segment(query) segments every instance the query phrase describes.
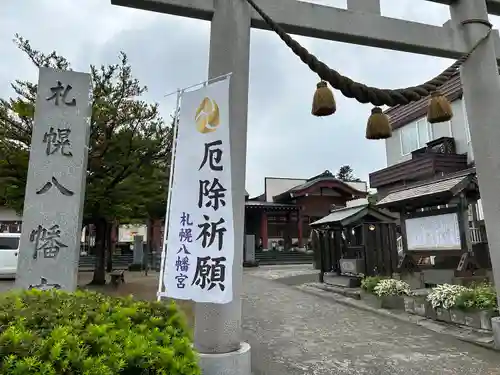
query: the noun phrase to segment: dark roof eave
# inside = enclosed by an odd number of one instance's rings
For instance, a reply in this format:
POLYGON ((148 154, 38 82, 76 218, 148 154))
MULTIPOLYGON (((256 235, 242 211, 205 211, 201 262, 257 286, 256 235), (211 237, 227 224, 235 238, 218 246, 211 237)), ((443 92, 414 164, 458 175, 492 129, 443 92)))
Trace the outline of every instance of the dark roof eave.
MULTIPOLYGON (((427 97, 405 105, 398 105, 387 109, 384 113, 389 116, 391 125, 394 130, 399 128, 426 115, 429 97, 427 97)), ((440 88, 440 92, 447 97, 447 99, 451 102, 461 98, 463 92, 459 73, 457 72, 440 88)))
POLYGON ((298 211, 299 207, 298 206, 291 204, 283 204, 272 202, 251 201, 247 201, 245 202, 245 206, 246 208, 267 209, 288 209, 292 210, 297 209, 298 211))
MULTIPOLYGON (((427 111, 427 105, 429 98, 427 97, 418 101, 410 103, 406 105, 398 105, 385 110, 384 113, 390 117, 390 122, 393 129, 397 129, 425 115, 427 111)), ((439 91, 447 97, 450 102, 452 102, 462 98, 463 92, 459 70, 452 77, 439 88, 439 91)))
MULTIPOLYGON (((334 220, 320 223, 312 223, 309 225, 313 228, 317 228, 322 227, 326 228, 331 227, 335 227, 348 225, 354 221, 358 220, 367 216, 371 214, 372 215, 379 218, 380 222, 395 222, 398 218, 389 213, 383 212, 381 208, 373 207, 370 203, 369 204, 351 207, 347 207, 332 211, 329 215, 325 216, 325 218, 333 214, 340 213, 343 211, 352 211, 352 214, 339 218, 338 220, 334 220)), ((321 221, 321 219, 317 221, 321 221)))
POLYGON ((392 191, 378 203, 375 205, 380 208, 390 209, 401 208, 411 206, 426 207, 432 205, 446 204, 456 195, 465 189, 467 189, 470 183, 475 180, 475 169, 470 169, 447 175, 443 178, 426 180, 392 191), (447 180, 454 180, 452 179, 459 180, 456 184, 451 186, 447 190, 437 191, 430 194, 414 195, 407 198, 384 202, 385 199, 390 198, 391 195, 408 191, 421 187, 430 186, 434 186, 447 180))
POLYGON ((307 194, 307 190, 313 186, 317 183, 324 182, 336 182, 352 195, 362 198, 367 196, 369 192, 364 192, 356 189, 349 185, 345 182, 337 179, 333 180, 317 179, 319 180, 314 182, 310 181, 302 185, 307 185, 306 187, 299 189, 301 185, 272 197, 276 201, 290 199, 297 197, 304 196, 302 195, 307 194))

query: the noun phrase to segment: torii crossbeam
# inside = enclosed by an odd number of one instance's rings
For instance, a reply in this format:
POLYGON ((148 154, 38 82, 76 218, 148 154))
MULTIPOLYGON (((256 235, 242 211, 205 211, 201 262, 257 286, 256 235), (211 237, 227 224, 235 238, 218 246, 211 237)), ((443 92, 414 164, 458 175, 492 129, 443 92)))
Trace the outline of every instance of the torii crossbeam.
MULTIPOLYGON (((379 0, 348 0, 348 10, 333 7, 294 0, 277 0, 269 1, 257 0, 258 5, 262 7, 270 17, 282 26, 288 33, 303 36, 413 53, 456 59, 468 51, 467 45, 461 36, 453 32, 449 22, 441 27, 398 19, 380 16, 379 0)), ((211 21, 214 14, 214 0, 110 0, 114 4, 203 20, 211 21)), ((258 29, 269 29, 257 12, 251 11, 251 26, 258 29)), ((487 0, 489 8, 493 9, 490 13, 500 15, 500 0, 487 0)), ((495 34, 495 42, 497 53, 500 57, 500 39, 495 34)), ((437 3, 448 4, 453 0, 426 0, 437 3)))
MULTIPOLYGON (((233 174, 232 178, 235 233, 233 279, 234 301, 226 305, 196 304, 195 345, 201 356, 200 363, 204 375, 250 375, 250 347, 241 343, 241 296, 244 211, 250 36, 250 27, 268 29, 263 20, 249 6, 246 0, 111 0, 112 4, 211 21, 209 79, 232 72, 229 119, 233 174)), ((254 0, 260 7, 289 33, 298 35, 447 58, 457 58, 469 51, 489 30, 488 26, 477 22, 463 24, 465 20, 488 20, 488 12, 500 16, 500 0, 426 0, 450 6, 451 19, 441 27, 380 16, 380 0, 347 0, 347 10, 293 0, 254 0)), ((483 206, 494 276, 500 287, 500 232, 496 227, 500 222, 500 145, 500 79, 498 73, 497 59, 500 54, 500 39, 496 29, 471 55, 461 68, 461 76, 483 206)), ((414 0, 416 7, 420 1, 414 0)), ((500 338, 500 322, 498 327, 500 338)))

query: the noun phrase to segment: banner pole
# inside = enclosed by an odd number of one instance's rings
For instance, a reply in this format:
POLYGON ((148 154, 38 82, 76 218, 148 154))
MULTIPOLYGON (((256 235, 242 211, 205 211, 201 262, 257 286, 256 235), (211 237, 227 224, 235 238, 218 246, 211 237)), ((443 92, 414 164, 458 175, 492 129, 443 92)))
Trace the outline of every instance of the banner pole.
MULTIPOLYGON (((215 81, 224 79, 231 76, 232 74, 232 72, 230 72, 207 80, 193 85, 187 87, 182 90, 184 93, 185 91, 198 86, 205 86, 209 83, 211 83, 215 81)), ((164 95, 164 97, 168 97, 177 93, 177 91, 175 91, 168 94, 164 95)))
POLYGON ((177 93, 176 106, 174 118, 172 145, 171 161, 170 164, 169 175, 168 192, 165 218, 163 242, 160 264, 160 271, 157 296, 157 300, 160 301, 163 293, 163 282, 165 270, 166 255, 167 249, 168 230, 170 218, 170 211, 174 170, 177 141, 181 98, 184 90, 177 89, 177 93))

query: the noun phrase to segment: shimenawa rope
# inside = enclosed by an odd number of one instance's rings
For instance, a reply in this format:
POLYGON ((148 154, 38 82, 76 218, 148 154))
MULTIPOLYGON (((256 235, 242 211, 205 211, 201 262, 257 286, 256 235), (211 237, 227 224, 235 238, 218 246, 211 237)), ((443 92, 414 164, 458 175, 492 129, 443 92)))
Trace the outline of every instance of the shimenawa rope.
POLYGON ((323 80, 328 82, 334 88, 341 91, 344 96, 355 99, 361 103, 371 103, 376 106, 386 105, 391 107, 397 105, 405 105, 411 102, 417 101, 428 96, 434 92, 452 77, 456 73, 458 69, 470 56, 481 43, 489 37, 493 26, 487 21, 483 20, 469 20, 462 22, 462 24, 474 22, 478 23, 482 23, 490 27, 486 35, 477 42, 470 51, 455 61, 455 63, 434 78, 418 86, 398 89, 381 89, 369 86, 356 82, 332 69, 312 54, 283 30, 284 29, 275 22, 252 0, 246 0, 264 20, 267 24, 305 64, 323 80))

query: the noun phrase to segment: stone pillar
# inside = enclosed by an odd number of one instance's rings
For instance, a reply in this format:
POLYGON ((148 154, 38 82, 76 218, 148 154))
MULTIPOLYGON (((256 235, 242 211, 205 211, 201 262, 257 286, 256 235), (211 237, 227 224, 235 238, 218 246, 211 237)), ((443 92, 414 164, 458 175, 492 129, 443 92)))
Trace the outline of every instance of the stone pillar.
POLYGON ((232 72, 229 98, 229 113, 232 177, 232 195, 234 230, 234 257, 232 270, 233 290, 233 300, 226 304, 196 303, 195 310, 194 344, 200 355, 200 365, 203 375, 251 375, 250 346, 242 341, 241 322, 241 292, 242 288, 245 197, 245 183, 247 143, 247 125, 248 105, 251 9, 245 0, 214 0, 214 15, 211 21, 209 63, 209 78, 214 78, 232 72))
POLYGON ((135 235, 133 239, 133 264, 136 265, 142 265, 143 263, 143 245, 144 239, 142 235, 135 235))
MULTIPOLYGON (((476 48, 469 58, 463 65, 461 71, 461 79, 473 150, 482 202, 494 278, 500 281, 500 232, 497 228, 500 218, 500 201, 497 196, 500 188, 500 149, 498 145, 500 138, 500 128, 497 124, 500 117, 500 107, 497 102, 500 97, 500 81, 495 51, 494 38, 495 32, 488 39, 476 48)), ((451 19, 456 32, 461 34, 470 49, 490 30, 488 26, 476 21, 464 24, 461 22, 471 20, 479 20, 488 21, 488 14, 485 0, 457 0, 450 5, 451 19)), ((493 326, 497 330, 494 334, 496 347, 500 347, 500 327, 497 323, 493 326)), ((496 283, 497 296, 500 298, 500 283, 496 283)))
POLYGON ((268 249, 268 221, 267 212, 263 211, 261 216, 260 227, 260 236, 262 239, 262 245, 263 249, 268 249))
POLYGON ((246 248, 244 261, 250 263, 254 263, 255 261, 255 236, 253 235, 245 235, 245 248, 246 248))
POLYGON ((34 121, 32 133, 23 213, 22 217, 23 225, 15 287, 22 289, 50 284, 63 290, 72 292, 76 290, 86 181, 91 108, 88 92, 92 89, 90 74, 40 67, 34 121))

